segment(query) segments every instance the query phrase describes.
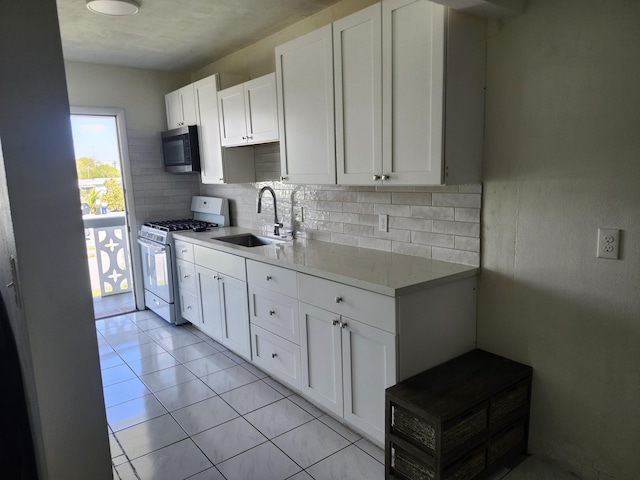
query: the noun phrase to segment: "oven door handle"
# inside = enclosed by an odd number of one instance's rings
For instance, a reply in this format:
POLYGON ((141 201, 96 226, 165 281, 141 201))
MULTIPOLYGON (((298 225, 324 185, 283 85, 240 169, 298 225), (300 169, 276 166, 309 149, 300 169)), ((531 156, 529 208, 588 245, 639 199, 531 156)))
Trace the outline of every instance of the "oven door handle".
POLYGON ((154 251, 155 252, 162 252, 166 251, 166 246, 159 246, 158 244, 138 238, 137 241, 140 245, 150 249, 154 251))

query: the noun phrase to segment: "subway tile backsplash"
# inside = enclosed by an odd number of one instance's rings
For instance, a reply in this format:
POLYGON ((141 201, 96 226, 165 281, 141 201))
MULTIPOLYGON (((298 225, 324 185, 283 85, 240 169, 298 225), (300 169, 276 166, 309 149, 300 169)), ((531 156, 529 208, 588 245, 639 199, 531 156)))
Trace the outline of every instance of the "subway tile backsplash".
POLYGON ((257 184, 201 185, 197 174, 177 175, 164 173, 159 132, 128 130, 128 139, 136 217, 138 224, 151 220, 185 218, 191 217, 190 207, 191 197, 198 194, 224 197, 230 199, 231 221, 233 225, 256 229, 270 229, 273 222, 273 205, 270 195, 263 196, 263 214, 256 214, 258 189, 267 184, 276 190, 279 218, 288 229, 293 226, 300 235, 324 241, 477 266, 480 260, 480 218, 482 189, 480 185, 417 187, 353 187, 330 185, 286 185, 277 180, 280 175, 279 144, 269 144, 254 147, 257 184), (378 230, 378 218, 380 214, 388 215, 388 232, 378 230))
POLYGON ((478 266, 480 261, 480 221, 482 185, 415 187, 353 187, 330 185, 289 185, 279 182, 279 144, 255 146, 256 172, 257 184, 201 185, 199 194, 224 197, 230 200, 232 224, 255 229, 270 229, 273 222, 273 209, 270 195, 263 196, 263 214, 256 214, 258 189, 268 184, 276 191, 279 217, 287 229, 293 226, 299 234, 320 240, 403 254, 478 266), (388 232, 378 230, 378 217, 381 213, 388 215, 388 232))
POLYGON ((191 218, 191 198, 199 193, 200 188, 199 175, 195 174, 178 175, 165 173, 163 165, 161 144, 159 131, 149 131, 129 130, 127 132, 136 220, 139 225, 147 221, 186 218, 191 218))

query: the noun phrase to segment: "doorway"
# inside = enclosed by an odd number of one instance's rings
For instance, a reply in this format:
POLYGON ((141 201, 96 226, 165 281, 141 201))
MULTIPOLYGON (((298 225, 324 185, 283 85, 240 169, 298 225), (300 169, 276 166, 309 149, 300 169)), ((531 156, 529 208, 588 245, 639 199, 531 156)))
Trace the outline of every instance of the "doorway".
POLYGON ((128 205, 133 205, 130 193, 130 171, 123 111, 114 109, 71 107, 71 120, 84 228, 95 315, 96 319, 117 315, 137 310, 136 283, 133 266, 136 257, 131 235, 132 215, 128 205))

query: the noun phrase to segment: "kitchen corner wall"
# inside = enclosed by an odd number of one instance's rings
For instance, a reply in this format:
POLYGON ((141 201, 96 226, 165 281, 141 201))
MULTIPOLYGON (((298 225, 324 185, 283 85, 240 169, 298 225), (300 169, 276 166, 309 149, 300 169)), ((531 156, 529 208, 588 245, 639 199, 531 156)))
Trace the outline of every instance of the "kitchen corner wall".
POLYGON ((330 185, 288 185, 275 180, 280 176, 279 143, 254 147, 257 184, 201 185, 201 194, 229 198, 233 225, 257 229, 271 229, 273 222, 273 206, 270 195, 263 196, 263 214, 256 214, 258 193, 261 186, 269 185, 276 191, 278 216, 287 229, 293 225, 300 234, 314 239, 433 259, 478 266, 480 261, 480 217, 482 185, 415 187, 353 187, 330 185), (378 214, 388 214, 388 232, 378 231, 378 214))

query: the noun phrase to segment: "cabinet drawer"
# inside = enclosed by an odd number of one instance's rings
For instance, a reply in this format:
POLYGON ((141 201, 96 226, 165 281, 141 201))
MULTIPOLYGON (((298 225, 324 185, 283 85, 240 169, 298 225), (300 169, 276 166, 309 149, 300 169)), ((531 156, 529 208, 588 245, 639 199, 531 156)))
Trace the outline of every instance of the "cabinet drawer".
POLYGON ((395 299, 387 296, 339 283, 304 274, 298 273, 298 293, 300 301, 337 313, 391 333, 396 333, 395 310, 395 299))
POLYGON ((260 368, 297 389, 301 389, 301 358, 300 347, 269 332, 253 324, 251 326, 253 363, 260 368))
POLYGON ((491 437, 488 453, 488 461, 489 465, 493 464, 504 457, 509 456, 515 451, 524 451, 526 443, 526 420, 524 418, 505 428, 491 437))
POLYGON ((491 407, 490 424, 493 426, 517 410, 527 406, 529 402, 529 387, 530 379, 526 380, 516 384, 500 393, 491 399, 491 407))
POLYGON ((485 478, 478 476, 485 470, 486 452, 486 447, 482 446, 474 450, 459 460, 444 469, 439 471, 434 465, 434 459, 430 456, 418 451, 406 445, 400 441, 396 442, 392 440, 390 445, 391 451, 391 468, 392 472, 401 474, 402 478, 431 480, 437 478, 444 480, 471 480, 477 478, 485 478))
POLYGON ((194 259, 196 264, 223 274, 225 274, 246 282, 245 258, 197 245, 194 245, 194 259))
POLYGON ((298 301, 294 298, 267 290, 250 284, 249 290, 251 322, 298 345, 299 345, 299 332, 298 301))
POLYGON ((194 262, 194 245, 190 243, 178 240, 174 240, 175 253, 176 259, 181 259, 185 260, 189 262, 194 262))
POLYGON ((420 448, 432 454, 443 455, 480 433, 487 429, 487 405, 482 405, 468 411, 448 421, 442 428, 440 446, 437 440, 438 426, 434 423, 425 419, 402 407, 392 404, 392 432, 401 436, 420 448), (436 449, 439 445, 441 450, 437 453, 436 449))
POLYGON ((179 259, 176 261, 178 284, 180 289, 196 293, 196 281, 195 264, 179 259))
POLYGON ((180 289, 179 292, 180 298, 180 302, 181 316, 186 320, 192 323, 199 323, 198 299, 195 293, 187 291, 180 289))
POLYGON ((248 283, 292 297, 297 297, 297 291, 296 272, 288 269, 250 260, 247 260, 247 269, 248 283))

